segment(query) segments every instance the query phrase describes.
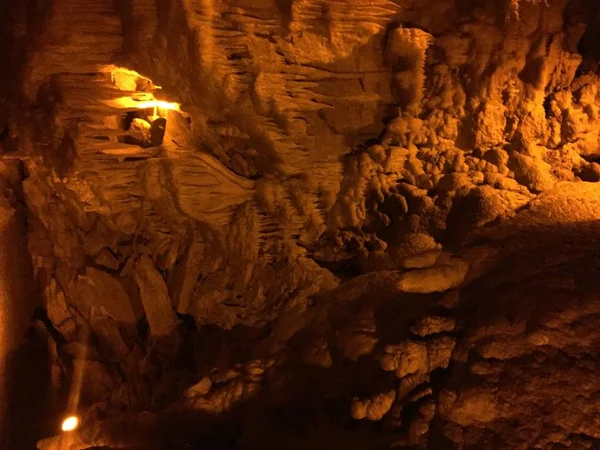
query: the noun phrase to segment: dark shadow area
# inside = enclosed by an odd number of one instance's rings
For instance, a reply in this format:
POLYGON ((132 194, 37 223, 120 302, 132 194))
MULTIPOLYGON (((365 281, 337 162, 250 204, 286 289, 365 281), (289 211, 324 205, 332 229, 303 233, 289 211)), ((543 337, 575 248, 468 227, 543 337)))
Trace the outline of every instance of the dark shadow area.
POLYGON ((37 334, 32 328, 25 337, 25 343, 17 350, 10 353, 6 359, 6 369, 3 375, 5 377, 6 401, 4 406, 7 412, 5 419, 0 426, 3 431, 0 447, 9 450, 32 450, 36 448, 36 443, 41 437, 55 433, 55 425, 51 421, 50 386, 50 376, 48 364, 48 349, 45 339, 37 334))
MULTIPOLYGON (((583 412, 578 399, 585 397, 584 380, 592 379, 585 370, 597 370, 597 355, 600 350, 600 342, 597 330, 599 287, 597 280, 600 269, 600 222, 591 220, 564 224, 514 224, 495 227, 498 232, 483 240, 477 240, 474 247, 496 249, 498 253, 491 252, 483 273, 461 290, 460 305, 452 312, 459 324, 461 340, 470 350, 466 361, 452 363, 437 391, 444 388, 458 393, 475 386, 510 405, 510 413, 493 423, 486 424, 488 438, 471 436, 473 448, 511 448, 518 441, 520 428, 557 426, 557 414, 573 414, 565 411, 558 412, 551 408, 543 412, 541 404, 550 398, 561 404, 570 405, 587 419, 594 416, 594 412, 583 412), (547 333, 548 342, 528 341, 526 337, 535 333, 547 333), (478 373, 471 369, 478 364, 495 369, 478 373), (488 349, 496 357, 480 353, 480 349, 488 349), (488 446, 483 443, 492 436, 495 443, 488 446), (514 332, 522 327, 524 331, 514 332)), ((442 430, 449 423, 436 416, 432 424, 429 448, 444 448, 449 444, 442 430)), ((593 437, 582 435, 580 439, 588 441, 593 437)), ((588 399, 583 402, 592 405, 596 401, 588 399)))
MULTIPOLYGON (((27 225, 25 208, 22 203, 21 184, 10 185, 13 194, 9 199, 14 209, 10 212, 10 208, 5 206, 1 209, 0 226, 0 431, 0 448, 10 450, 34 450, 37 439, 51 431, 48 427, 49 403, 49 381, 48 352, 45 337, 38 335, 32 327, 30 319, 36 306, 42 303, 33 279, 33 271, 26 236, 27 225)), ((0 178, 18 168, 3 168, 7 173, 0 173, 0 178)))
MULTIPOLYGON (((393 388, 398 383, 393 373, 382 371, 377 360, 370 355, 351 361, 337 350, 338 333, 372 307, 379 339, 375 353, 384 345, 416 338, 407 332, 413 322, 436 312, 440 295, 401 295, 373 278, 370 287, 350 296, 353 282, 330 292, 326 298, 317 299, 315 308, 328 309, 326 323, 318 326, 310 322, 286 342, 285 360, 280 361, 259 380, 253 394, 228 404, 228 393, 222 396, 223 404, 216 400, 198 401, 196 409, 178 401, 162 411, 102 424, 101 436, 114 440, 114 448, 231 450, 388 449, 400 438, 418 413, 419 402, 403 401, 402 426, 392 427, 385 418, 379 422, 353 421, 350 417, 350 405, 354 396, 362 397, 393 388), (304 363, 302 357, 319 337, 329 342, 332 359, 330 367, 320 367, 304 363)), ((442 313, 455 317, 461 326, 452 334, 461 342, 469 342, 471 331, 485 328, 504 318, 510 323, 525 319, 532 331, 538 326, 538 320, 575 305, 584 311, 600 294, 596 279, 600 269, 600 222, 592 221, 567 224, 534 226, 520 225, 516 219, 512 226, 495 226, 497 233, 483 241, 472 241, 464 251, 480 246, 501 249, 500 254, 491 253, 483 273, 462 289, 461 302, 457 308, 442 313)), ((194 348, 186 350, 183 362, 196 364, 177 368, 201 374, 208 368, 229 368, 240 362, 272 357, 261 342, 269 338, 269 329, 239 327, 229 330, 208 326, 198 327, 188 318, 188 339, 195 341, 194 348)), ((439 393, 446 389, 458 390, 483 384, 481 375, 474 375, 468 367, 484 358, 472 350, 465 361, 452 363, 448 369, 433 370, 428 386, 432 389, 430 398, 437 399, 439 393)), ((539 364, 539 354, 533 353, 506 360, 502 366, 508 374, 534 370, 558 370, 571 364, 571 360, 559 351, 546 348, 544 364, 539 364)), ((446 422, 437 415, 432 422, 428 449, 451 448, 443 431, 446 422)), ((502 431, 498 431, 487 448, 508 448, 502 431)), ((213 383, 211 393, 232 389, 229 381, 213 383)), ((31 393, 22 392, 14 397, 17 402, 29 402, 31 393)), ((498 382, 499 389, 508 389, 509 378, 498 382)), ((41 349, 32 344, 28 349, 32 354, 41 349)), ((517 427, 522 417, 514 415, 517 427)), ((24 375, 23 383, 32 383, 24 375)), ((532 420, 546 420, 535 415, 532 420)), ((25 362, 21 369, 27 371, 25 362)))

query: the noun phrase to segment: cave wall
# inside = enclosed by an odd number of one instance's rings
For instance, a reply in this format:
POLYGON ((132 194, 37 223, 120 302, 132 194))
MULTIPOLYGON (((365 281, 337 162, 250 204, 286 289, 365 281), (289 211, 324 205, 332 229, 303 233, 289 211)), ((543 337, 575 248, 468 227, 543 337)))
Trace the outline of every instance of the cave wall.
MULTIPOLYGON (((284 431, 253 440, 261 421, 271 420, 272 409, 334 405, 314 422, 333 416, 330 428, 303 418, 302 425, 358 448, 375 438, 376 428, 354 421, 385 423, 381 445, 439 445, 445 448, 479 445, 583 445, 595 438, 592 405, 578 421, 540 418, 551 406, 503 386, 502 379, 518 380, 526 393, 539 387, 520 373, 530 360, 551 359, 544 371, 573 366, 557 357, 560 351, 593 367, 594 339, 582 350, 560 333, 594 313, 594 288, 585 297, 578 289, 591 273, 565 275, 561 270, 574 263, 594 267, 596 182, 600 181, 597 52, 598 4, 585 0, 511 1, 175 1, 54 0, 48 3, 24 2, 11 9, 13 48, 22 50, 15 92, 3 95, 13 158, 21 159, 26 169, 23 191, 28 211, 28 245, 49 318, 54 390, 70 389, 78 372, 86 374, 78 399, 89 426, 102 427, 100 418, 149 410, 156 414, 169 404, 179 419, 192 411, 207 420, 242 425, 240 448, 265 448, 266 442, 289 448, 316 445, 284 431), (169 133, 160 148, 146 149, 120 142, 115 118, 128 111, 113 100, 127 94, 107 76, 115 65, 134 70, 162 86, 156 98, 179 103, 181 111, 168 112, 169 133), (555 282, 546 294, 555 299, 546 310, 535 276, 555 282), (517 415, 508 406, 519 397, 528 413, 517 415), (241 420, 245 403, 257 408, 256 418, 241 420), (539 325, 561 311, 560 325, 539 325), (523 301, 514 316, 506 312, 515 299, 523 301), (533 431, 509 432, 529 422, 533 431), (581 295, 569 317, 570 299, 581 295), (493 315, 477 305, 482 298, 493 315)), ((117 445, 101 427, 94 445, 117 445)))
POLYGON ((47 354, 44 350, 44 339, 31 331, 31 319, 34 314, 35 308, 41 306, 41 298, 34 279, 31 261, 27 246, 27 217, 25 208, 22 203, 21 176, 18 162, 0 163, 0 184, 2 191, 0 198, 0 398, 0 443, 4 448, 18 448, 19 445, 34 446, 37 439, 49 430, 45 428, 49 396, 47 391, 48 375, 47 354))
MULTIPOLYGON (((314 276, 336 282, 327 269, 341 265, 351 273, 398 266, 412 246, 420 252, 460 241, 472 229, 511 215, 558 181, 596 180, 597 124, 596 76, 591 73, 577 77, 582 58, 577 48, 596 9, 585 2, 292 3, 288 8, 269 3, 208 2, 58 3, 39 26, 39 43, 25 68, 24 96, 36 99, 42 126, 23 134, 23 149, 36 145, 47 160, 28 184, 56 184, 73 219, 60 225, 70 237, 71 228, 79 235, 57 264, 70 266, 61 285, 68 285, 74 271, 89 266, 81 250, 101 232, 88 227, 107 227, 113 235, 83 251, 94 258, 102 246, 125 253, 117 257, 119 265, 130 255, 123 248, 138 234, 151 245, 147 251, 154 260, 163 259, 159 270, 171 273, 175 285, 192 240, 202 242, 193 249, 206 255, 210 266, 193 269, 206 274, 194 292, 178 293, 179 313, 190 313, 198 320, 228 325, 253 323, 251 316, 273 308, 265 303, 262 284, 268 271, 286 277, 271 261, 281 259, 284 273, 298 263, 296 279, 282 290, 312 289, 314 276), (192 120, 191 128, 164 146, 168 159, 129 149, 106 149, 91 134, 107 130, 104 122, 111 112, 100 103, 118 95, 106 85, 97 68, 113 63, 137 70, 163 86, 163 97, 180 103, 192 120), (244 288, 254 292, 235 307, 237 319, 202 318, 212 307, 237 297, 236 273, 244 273, 244 288), (310 272, 303 287, 300 272, 310 272), (192 297, 206 296, 201 307, 192 297), (232 227, 232 232, 220 232, 220 227, 232 227), (198 223, 209 227, 197 232, 198 223)), ((284 292, 267 296, 282 304, 284 292)))

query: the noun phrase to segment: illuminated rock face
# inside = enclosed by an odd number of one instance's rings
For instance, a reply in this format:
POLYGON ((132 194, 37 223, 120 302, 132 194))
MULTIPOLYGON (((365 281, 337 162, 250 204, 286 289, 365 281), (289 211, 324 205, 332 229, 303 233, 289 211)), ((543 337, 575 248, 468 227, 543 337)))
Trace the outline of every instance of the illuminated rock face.
MULTIPOLYGON (((214 449, 233 438, 236 448, 390 448, 394 445, 436 448, 588 448, 597 438, 596 361, 597 241, 600 212, 600 90, 600 8, 594 0, 397 1, 55 0, 43 8, 24 1, 8 9, 7 42, 15 56, 1 96, 8 136, 2 141, 3 158, 23 164, 29 250, 56 344, 52 355, 55 391, 73 385, 81 369, 81 434, 74 433, 78 448, 190 444, 214 449)), ((58 448, 60 441, 49 439, 40 448, 58 448)))

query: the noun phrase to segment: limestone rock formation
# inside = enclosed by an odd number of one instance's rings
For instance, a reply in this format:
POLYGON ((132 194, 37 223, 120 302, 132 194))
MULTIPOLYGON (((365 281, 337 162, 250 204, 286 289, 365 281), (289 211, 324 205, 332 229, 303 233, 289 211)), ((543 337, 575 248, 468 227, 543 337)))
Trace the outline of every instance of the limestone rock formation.
POLYGON ((40 440, 40 449, 129 448, 277 449, 334 448, 592 448, 600 442, 597 368, 598 268, 600 201, 600 7, 596 0, 260 0, 54 0, 47 2, 7 2, 0 35, 7 66, 0 87, 0 158, 0 182, 0 226, 12 216, 16 199, 23 202, 32 272, 45 304, 38 329, 48 336, 55 414, 78 413, 81 429, 40 440))

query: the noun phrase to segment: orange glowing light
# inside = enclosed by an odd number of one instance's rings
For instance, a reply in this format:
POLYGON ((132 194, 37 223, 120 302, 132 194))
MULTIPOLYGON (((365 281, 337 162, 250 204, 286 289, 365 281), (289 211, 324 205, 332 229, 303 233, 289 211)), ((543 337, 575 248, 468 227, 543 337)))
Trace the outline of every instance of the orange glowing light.
POLYGON ((137 86, 142 80, 149 88, 154 90, 161 89, 161 87, 154 84, 151 79, 135 71, 122 67, 111 65, 100 67, 101 72, 110 74, 111 80, 119 89, 127 91, 133 91, 137 90, 137 86))
POLYGON ((180 107, 178 103, 170 102, 165 101, 161 100, 152 99, 143 101, 137 101, 131 97, 121 97, 110 101, 104 102, 109 106, 120 109, 144 109, 155 108, 166 110, 170 110, 179 111, 180 107))
POLYGON ((161 88, 153 83, 150 79, 142 75, 135 71, 121 67, 110 65, 99 69, 104 73, 110 74, 110 78, 112 82, 119 90, 123 91, 123 96, 103 101, 107 106, 117 109, 134 110, 155 109, 151 118, 164 117, 168 111, 181 111, 178 103, 155 99, 154 93, 161 88))
POLYGON ((158 108, 170 110, 179 110, 179 104, 175 103, 158 100, 153 100, 150 101, 137 102, 137 108, 141 109, 154 108, 158 108))
POLYGON ((67 432, 74 431, 79 425, 79 421, 78 417, 74 416, 70 416, 66 418, 65 418, 62 424, 62 431, 67 432))

